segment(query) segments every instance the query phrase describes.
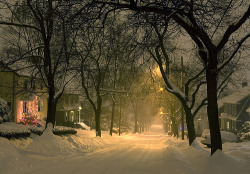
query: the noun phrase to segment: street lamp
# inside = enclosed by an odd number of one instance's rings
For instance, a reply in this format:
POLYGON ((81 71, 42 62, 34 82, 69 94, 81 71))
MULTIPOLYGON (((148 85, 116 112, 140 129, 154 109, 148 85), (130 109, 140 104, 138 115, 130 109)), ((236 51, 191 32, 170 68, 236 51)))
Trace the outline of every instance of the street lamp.
POLYGON ((160 91, 161 92, 163 92, 163 88, 161 86, 160 91))
POLYGON ((83 107, 79 106, 79 124, 80 122, 81 113, 80 113, 82 108, 83 107))

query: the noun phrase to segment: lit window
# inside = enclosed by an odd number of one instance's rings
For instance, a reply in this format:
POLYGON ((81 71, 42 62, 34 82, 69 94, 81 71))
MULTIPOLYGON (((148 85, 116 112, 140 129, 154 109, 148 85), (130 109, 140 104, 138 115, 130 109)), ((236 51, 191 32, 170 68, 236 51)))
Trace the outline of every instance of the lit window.
POLYGON ((65 112, 65 121, 68 121, 68 114, 69 113, 65 112))
POLYGON ((231 129, 230 128, 230 124, 228 120, 227 125, 227 130, 231 129))
POLYGON ((70 113, 72 123, 74 120, 74 111, 72 111, 70 113))

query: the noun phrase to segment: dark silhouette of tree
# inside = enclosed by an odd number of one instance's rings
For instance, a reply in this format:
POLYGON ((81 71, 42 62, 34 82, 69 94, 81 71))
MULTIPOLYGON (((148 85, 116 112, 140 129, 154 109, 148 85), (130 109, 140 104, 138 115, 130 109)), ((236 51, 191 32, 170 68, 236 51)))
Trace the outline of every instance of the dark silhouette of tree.
POLYGON ((84 18, 82 13, 81 16, 81 20, 76 22, 77 17, 79 17, 78 8, 79 3, 76 1, 68 2, 70 1, 56 1, 48 0, 44 1, 36 0, 33 1, 29 0, 13 3, 5 1, 1 2, 1 7, 7 7, 10 12, 10 16, 7 16, 5 20, 4 19, 0 20, 1 25, 16 27, 14 29, 19 31, 13 34, 23 38, 16 41, 20 51, 6 58, 11 58, 11 60, 7 60, 7 65, 20 62, 24 62, 23 63, 21 68, 30 70, 31 69, 35 70, 30 72, 33 77, 41 78, 48 94, 48 107, 46 125, 51 122, 54 126, 55 122, 55 116, 57 101, 61 96, 67 83, 73 78, 72 69, 72 65, 71 61, 74 57, 73 51, 76 31, 81 25, 84 18))
POLYGON ((93 5, 101 5, 100 12, 105 13, 106 15, 115 10, 128 9, 137 13, 144 14, 146 13, 151 14, 158 14, 166 18, 171 18, 176 23, 183 28, 192 39, 197 46, 199 57, 203 63, 206 74, 207 88, 207 95, 208 105, 207 109, 211 139, 211 155, 218 149, 222 149, 222 144, 219 126, 217 99, 217 82, 218 74, 235 56, 244 46, 245 41, 250 37, 249 31, 244 31, 243 27, 246 25, 250 15, 250 6, 249 1, 239 1, 241 2, 230 0, 221 2, 215 1, 194 1, 192 0, 188 1, 184 0, 176 1, 169 0, 165 1, 158 1, 132 0, 128 1, 124 0, 110 1, 105 1, 93 0, 93 5), (230 54, 225 60, 220 60, 219 57, 223 48, 230 48, 230 54), (242 12, 238 12, 240 8, 242 12))

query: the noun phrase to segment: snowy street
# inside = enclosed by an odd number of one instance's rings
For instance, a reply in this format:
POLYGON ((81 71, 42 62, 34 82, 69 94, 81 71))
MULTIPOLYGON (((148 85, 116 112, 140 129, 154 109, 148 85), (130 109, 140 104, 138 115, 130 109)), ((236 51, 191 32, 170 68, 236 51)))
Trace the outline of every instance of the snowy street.
POLYGON ((132 174, 139 173, 153 173, 155 172, 160 173, 164 173, 167 169, 163 159, 162 148, 165 141, 165 137, 155 136, 141 136, 137 137, 133 137, 133 140, 123 140, 115 145, 108 145, 103 149, 97 151, 83 156, 80 156, 70 161, 65 161, 62 163, 60 162, 54 165, 53 170, 49 167, 42 172, 49 173, 81 173, 86 170, 90 173, 103 173, 107 174, 116 173, 121 173, 119 174, 128 173, 132 174))
POLYGON ((46 132, 40 137, 35 137, 34 140, 29 139, 23 140, 9 140, 2 138, 0 140, 0 171, 5 174, 20 173, 31 174, 35 173, 40 174, 54 174, 58 173, 63 174, 83 174, 81 173, 94 174, 152 174, 181 174, 218 173, 239 173, 241 174, 248 173, 250 164, 250 142, 238 143, 226 143, 223 147, 226 153, 220 152, 216 153, 211 161, 209 148, 202 147, 200 143, 196 142, 190 147, 187 140, 182 141, 173 137, 167 136, 162 132, 162 128, 158 125, 153 125, 149 133, 143 134, 131 134, 119 136, 115 135, 111 138, 107 132, 103 132, 103 137, 94 137, 95 132, 79 130, 77 135, 66 137, 59 137, 46 132))

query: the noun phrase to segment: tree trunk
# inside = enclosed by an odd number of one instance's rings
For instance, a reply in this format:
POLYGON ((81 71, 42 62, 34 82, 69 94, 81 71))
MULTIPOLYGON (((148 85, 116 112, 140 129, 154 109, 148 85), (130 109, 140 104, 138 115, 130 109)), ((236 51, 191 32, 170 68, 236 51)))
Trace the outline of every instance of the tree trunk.
POLYGON ((57 102, 54 98, 55 92, 52 88, 52 90, 50 89, 48 101, 48 105, 47 116, 46 123, 46 127, 47 129, 47 124, 50 123, 54 124, 53 125, 54 128, 55 122, 56 108, 57 102))
POLYGON ((119 123, 119 137, 121 133, 121 121, 122 117, 121 104, 121 100, 120 102, 120 110, 119 123))
POLYGON ((135 122, 134 133, 137 133, 138 131, 138 116, 136 112, 135 115, 135 122))
POLYGON ((194 123, 194 119, 190 109, 188 108, 186 108, 184 107, 186 115, 186 121, 188 133, 189 145, 191 145, 196 138, 194 123))
POLYGON ((183 106, 181 106, 181 121, 182 135, 182 140, 184 140, 184 117, 183 106))
POLYGON ((101 138, 101 128, 100 121, 101 113, 102 99, 99 95, 98 97, 97 100, 97 109, 95 113, 95 117, 96 127, 96 136, 100 136, 101 138))
POLYGON ((211 146, 211 156, 218 149, 222 150, 222 143, 220 131, 218 114, 217 95, 217 83, 216 66, 211 65, 209 66, 208 66, 206 74, 207 82, 207 93, 208 103, 207 110, 209 125, 210 130, 211 146))
POLYGON ((110 132, 111 137, 112 135, 113 128, 114 116, 115 106, 115 102, 113 99, 112 112, 111 119, 110 132))

